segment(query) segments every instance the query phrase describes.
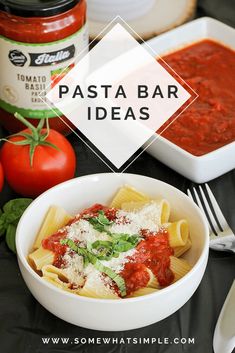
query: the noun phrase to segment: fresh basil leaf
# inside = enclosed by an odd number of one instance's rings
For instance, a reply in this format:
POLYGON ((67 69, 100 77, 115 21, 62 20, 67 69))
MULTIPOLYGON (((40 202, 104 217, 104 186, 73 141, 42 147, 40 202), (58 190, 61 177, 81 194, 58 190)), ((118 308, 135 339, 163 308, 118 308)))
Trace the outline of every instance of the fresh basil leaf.
POLYGON ((84 260, 85 263, 86 261, 87 256, 88 258, 89 252, 88 253, 87 249, 78 247, 71 239, 69 239, 65 238, 67 239, 62 239, 60 240, 60 244, 65 245, 66 245, 72 250, 76 252, 80 255, 83 256, 84 260))
POLYGON ((113 256, 111 253, 110 255, 106 255, 102 256, 101 255, 97 256, 97 259, 107 261, 111 260, 113 257, 113 256))
POLYGON ((23 214, 24 211, 29 205, 32 201, 32 199, 26 198, 18 198, 20 199, 15 199, 11 200, 4 205, 3 209, 4 213, 10 214, 9 213, 13 214, 17 213, 18 214, 23 214))
POLYGON ((120 233, 112 233, 112 237, 116 240, 122 239, 123 240, 128 240, 128 239, 130 236, 130 234, 120 233))
POLYGON ((100 232, 104 232, 105 230, 104 225, 99 223, 97 219, 98 218, 92 218, 88 219, 88 222, 92 225, 94 229, 100 232))
POLYGON ((92 250, 92 243, 88 242, 87 243, 87 250, 91 252, 92 250))
POLYGON ((71 239, 67 239, 68 238, 64 239, 61 239, 60 242, 61 245, 65 245, 69 246, 70 249, 76 252, 78 251, 78 247, 71 239))
POLYGON ((7 228, 6 215, 7 214, 1 214, 0 219, 0 236, 3 236, 5 233, 7 228))
POLYGON ((13 213, 5 213, 4 212, 5 216, 6 223, 11 224, 16 222, 19 221, 20 218, 22 214, 23 213, 19 210, 17 210, 13 213))
POLYGON ((125 252, 134 248, 138 243, 141 238, 138 234, 131 235, 124 233, 112 233, 106 229, 106 225, 109 225, 113 223, 108 220, 103 211, 99 211, 98 217, 94 217, 87 219, 89 223, 93 226, 94 229, 100 232, 104 232, 112 238, 111 241, 97 241, 91 244, 91 248, 90 252, 100 260, 109 260, 113 257, 118 257, 120 252, 125 252), (93 252, 92 249, 96 249, 96 253, 93 252))
POLYGON ((9 248, 14 252, 16 252, 15 241, 15 234, 17 225, 21 217, 25 210, 29 205, 32 201, 32 199, 25 198, 21 198, 19 199, 15 199, 8 202, 4 205, 3 210, 3 214, 1 210, 0 215, 0 236, 4 235, 6 232, 6 242, 9 248))
POLYGON ((116 258, 120 257, 119 256, 119 253, 114 251, 113 253, 113 257, 116 258))
POLYGON ((121 241, 119 242, 116 244, 115 243, 114 250, 116 252, 125 252, 134 248, 136 246, 126 241, 121 241))
POLYGON ((89 263, 89 261, 88 257, 84 256, 83 259, 83 263, 85 269, 88 265, 89 263))
POLYGON ((12 200, 6 203, 3 208, 4 214, 3 213, 4 217, 6 226, 6 229, 8 224, 12 224, 17 225, 18 222, 24 212, 29 205, 32 201, 32 199, 14 199, 16 200, 12 200))
POLYGON ((104 215, 103 211, 99 211, 101 212, 98 217, 96 217, 88 218, 87 221, 92 225, 95 230, 102 233, 103 232, 104 232, 110 236, 112 236, 111 232, 105 228, 108 225, 110 225, 114 222, 110 222, 104 215))
POLYGON ((102 232, 100 233, 105 232, 105 230, 104 225, 102 225, 98 223, 97 224, 93 224, 93 228, 97 231, 102 232))
POLYGON ((7 245, 11 251, 12 250, 15 254, 16 252, 15 237, 16 231, 16 227, 14 225, 10 224, 9 224, 7 228, 6 235, 6 241, 7 245))
POLYGON ((126 287, 124 279, 110 268, 103 265, 100 261, 96 259, 93 264, 96 269, 100 272, 105 274, 114 281, 117 285, 119 289, 121 295, 123 298, 126 294, 126 287))
POLYGON ((139 242, 140 238, 138 235, 132 235, 134 236, 130 236, 128 240, 128 242, 129 242, 135 246, 139 242))
POLYGON ((112 258, 113 250, 113 242, 109 241, 99 241, 99 240, 91 244, 92 249, 95 249, 97 253, 95 255, 101 260, 109 260, 112 258))
POLYGON ((124 279, 110 268, 105 266, 102 264, 97 260, 94 265, 95 268, 100 272, 105 274, 114 281, 117 285, 120 291, 120 293, 122 297, 126 295, 126 287, 124 279))
POLYGON ((99 210, 97 219, 100 224, 105 225, 109 225, 114 224, 112 223, 114 222, 110 221, 109 220, 105 215, 104 211, 100 211, 99 210))
POLYGON ((98 240, 93 243, 91 245, 93 249, 97 249, 101 247, 104 248, 111 248, 113 244, 114 243, 110 241, 106 241, 98 240))
POLYGON ((72 250, 76 251, 79 255, 83 255, 84 257, 84 265, 86 261, 88 261, 95 266, 95 268, 100 272, 105 274, 111 278, 117 285, 120 291, 121 296, 125 296, 126 294, 126 287, 124 279, 119 275, 116 273, 111 269, 103 265, 96 257, 96 256, 91 253, 86 249, 82 248, 80 248, 70 239, 64 239, 59 242, 64 245, 68 245, 72 250))

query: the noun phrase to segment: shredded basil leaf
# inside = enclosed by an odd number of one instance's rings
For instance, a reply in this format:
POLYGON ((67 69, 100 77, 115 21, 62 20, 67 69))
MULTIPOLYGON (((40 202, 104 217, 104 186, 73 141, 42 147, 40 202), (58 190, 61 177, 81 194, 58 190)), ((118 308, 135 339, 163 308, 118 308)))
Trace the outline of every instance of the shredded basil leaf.
POLYGON ((114 245, 114 249, 116 252, 123 253, 121 252, 126 252, 134 248, 135 246, 132 244, 126 241, 119 241, 114 245))
POLYGON ((108 219, 105 215, 104 210, 103 212, 102 210, 98 212, 98 215, 97 220, 100 224, 105 225, 110 225, 114 223, 108 219))
POLYGON ((93 227, 96 231, 100 232, 104 232, 110 236, 110 241, 97 241, 90 245, 91 249, 89 250, 93 253, 92 249, 96 249, 96 257, 101 260, 109 260, 113 257, 118 257, 120 252, 125 252, 132 249, 136 247, 141 238, 137 233, 133 235, 122 233, 112 233, 106 228, 114 222, 109 221, 107 217, 105 216, 104 211, 99 211, 97 217, 86 218, 87 220, 93 227))
POLYGON ((98 222, 97 218, 91 218, 89 219, 88 220, 88 221, 93 227, 96 231, 101 232, 106 232, 105 226, 102 224, 98 222))
MULTIPOLYGON (((112 244, 112 251, 113 253, 118 252, 125 252, 135 247, 141 239, 139 235, 137 234, 132 235, 123 233, 112 233, 105 227, 114 223, 110 222, 106 216, 105 217, 104 211, 99 211, 99 213, 97 217, 88 218, 87 220, 93 227, 96 231, 100 232, 104 232, 109 235, 112 239, 112 243, 111 245, 109 241, 109 247, 110 249, 112 244)), ((101 248, 101 243, 96 242, 92 244, 92 247, 96 249, 100 246, 101 248)), ((107 248, 107 244, 105 247, 107 248)))
POLYGON ((124 279, 119 275, 109 268, 100 263, 100 261, 96 259, 96 262, 93 264, 96 269, 100 272, 104 273, 116 283, 119 289, 121 295, 123 298, 126 294, 126 287, 124 279))
POLYGON ((97 217, 92 217, 87 219, 88 222, 92 225, 94 229, 100 232, 104 232, 108 234, 108 235, 112 235, 111 234, 105 227, 113 224, 113 222, 109 221, 109 219, 105 216, 104 211, 99 211, 97 217))
POLYGON ((90 245, 91 251, 91 253, 94 248, 96 251, 96 257, 101 260, 109 260, 113 257, 118 257, 120 252, 125 252, 132 249, 136 246, 139 241, 139 236, 135 235, 131 236, 126 234, 120 234, 118 238, 117 236, 111 241, 102 241, 98 240, 93 243, 90 245))
POLYGON ((126 295, 126 288, 124 279, 119 275, 116 273, 111 269, 105 266, 97 259, 95 255, 88 251, 87 249, 78 247, 71 239, 63 239, 59 242, 63 245, 67 245, 71 248, 70 249, 76 252, 80 255, 84 257, 84 261, 88 261, 92 264, 93 264, 96 269, 100 272, 105 274, 113 280, 117 285, 119 289, 120 293, 122 297, 126 295))
POLYGON ((91 247, 91 252, 94 253, 92 250, 95 249, 96 253, 95 253, 97 258, 101 260, 110 260, 113 256, 113 243, 110 241, 102 241, 98 240, 91 244, 90 249, 91 247))

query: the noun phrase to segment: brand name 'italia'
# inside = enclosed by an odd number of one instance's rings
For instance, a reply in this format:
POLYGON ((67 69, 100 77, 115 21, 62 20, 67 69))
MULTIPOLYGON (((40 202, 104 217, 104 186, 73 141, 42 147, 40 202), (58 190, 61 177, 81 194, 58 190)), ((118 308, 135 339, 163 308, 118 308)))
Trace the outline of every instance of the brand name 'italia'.
POLYGON ((35 64, 39 65, 46 64, 51 64, 51 63, 63 61, 69 58, 70 56, 70 52, 68 51, 64 51, 62 50, 56 53, 57 54, 51 55, 46 53, 39 55, 35 61, 35 64))
POLYGON ((47 52, 41 53, 29 53, 30 59, 30 66, 48 66, 64 62, 74 57, 75 53, 75 47, 72 43, 72 45, 65 47, 67 48, 62 48, 58 50, 54 51, 47 52))

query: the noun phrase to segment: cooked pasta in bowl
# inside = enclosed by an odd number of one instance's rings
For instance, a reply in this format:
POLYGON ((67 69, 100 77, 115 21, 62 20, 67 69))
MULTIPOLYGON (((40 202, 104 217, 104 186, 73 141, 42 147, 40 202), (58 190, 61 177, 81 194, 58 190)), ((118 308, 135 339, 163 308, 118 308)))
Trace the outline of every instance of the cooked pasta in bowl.
POLYGON ((158 321, 168 316, 181 307, 191 296, 198 286, 205 270, 208 254, 208 231, 206 221, 198 208, 186 195, 169 185, 155 179, 131 174, 117 174, 107 173, 87 176, 71 180, 51 189, 36 199, 26 211, 18 225, 16 242, 19 265, 25 281, 35 298, 45 307, 60 318, 76 325, 92 329, 113 331, 139 328, 158 321))

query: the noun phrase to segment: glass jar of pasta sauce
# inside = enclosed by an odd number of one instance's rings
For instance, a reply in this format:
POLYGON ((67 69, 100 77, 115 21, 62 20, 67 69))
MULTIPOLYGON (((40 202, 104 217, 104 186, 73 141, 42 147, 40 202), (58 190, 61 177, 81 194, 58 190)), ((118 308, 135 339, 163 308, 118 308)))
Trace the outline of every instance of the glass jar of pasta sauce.
POLYGON ((35 124, 42 118, 50 117, 50 126, 58 131, 67 134, 69 129, 58 116, 66 120, 59 111, 52 111, 40 98, 41 94, 45 95, 68 71, 75 65, 77 56, 88 44, 88 33, 86 25, 86 0, 5 0, 0 2, 0 46, 1 50, 0 61, 0 122, 9 132, 13 133, 22 129, 21 123, 16 120, 13 115, 16 111, 35 124))

